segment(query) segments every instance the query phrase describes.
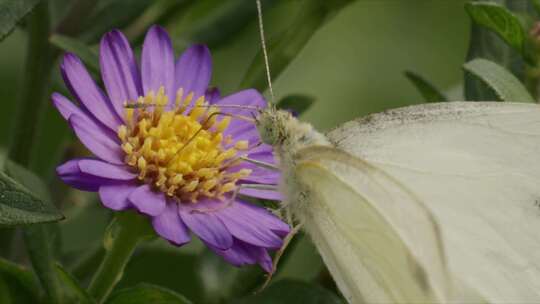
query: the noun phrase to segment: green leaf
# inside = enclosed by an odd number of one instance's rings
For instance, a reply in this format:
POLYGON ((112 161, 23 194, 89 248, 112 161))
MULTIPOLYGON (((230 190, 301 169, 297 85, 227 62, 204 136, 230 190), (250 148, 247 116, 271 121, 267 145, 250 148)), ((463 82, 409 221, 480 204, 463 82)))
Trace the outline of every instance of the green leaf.
MULTIPOLYGON (((524 74, 524 62, 519 52, 512 48, 507 44, 495 33, 471 21, 471 32, 469 40, 469 47, 466 59, 467 62, 477 58, 484 58, 493 61, 510 70, 515 75, 521 78, 524 74)), ((469 73, 465 73, 464 78, 464 92, 465 100, 473 101, 490 100, 496 100, 497 96, 487 85, 474 76, 469 73)), ((497 0, 497 3, 502 4, 504 0, 497 0)))
MULTIPOLYGON (((4 259, 0 258, 0 277, 4 277, 6 283, 18 284, 18 289, 22 289, 27 296, 32 298, 35 300, 39 298, 39 292, 40 288, 39 283, 33 273, 27 269, 19 265, 4 259)), ((0 301, 1 304, 5 302, 0 301)))
POLYGON ((81 34, 84 41, 91 43, 98 41, 103 34, 115 28, 121 28, 127 25, 141 15, 154 1, 152 0, 140 0, 136 1, 130 0, 110 0, 106 1, 100 1, 99 5, 95 7, 91 15, 84 24, 82 28, 88 29, 81 34))
POLYGON ((527 61, 534 64, 535 59, 530 52, 530 50, 527 45, 527 38, 524 30, 518 18, 514 14, 504 7, 495 3, 489 2, 472 2, 465 5, 466 11, 474 22, 496 33, 510 46, 520 52, 527 61))
MULTIPOLYGON (((334 14, 351 1, 331 1, 333 2, 308 0, 303 2, 301 12, 295 20, 285 32, 274 37, 267 37, 267 44, 269 61, 273 79, 277 78, 278 76, 301 51, 316 31, 327 21, 327 17, 334 14)), ((259 52, 253 60, 241 83, 241 88, 254 88, 260 91, 264 91, 267 87, 266 73, 263 56, 262 52, 259 52)))
POLYGON ((55 34, 50 37, 49 40, 52 44, 65 51, 74 53, 79 57, 94 74, 99 75, 99 59, 98 54, 82 41, 66 36, 55 34))
POLYGON ((27 15, 41 0, 3 0, 0 4, 0 41, 7 37, 13 30, 19 21, 27 15))
POLYGON ((299 94, 292 94, 284 97, 277 103, 277 107, 280 109, 292 111, 294 114, 300 115, 310 108, 315 101, 315 97, 299 94))
POLYGON ((64 297, 65 301, 69 303, 89 304, 96 303, 80 285, 74 277, 65 270, 64 270, 60 264, 56 264, 56 268, 58 277, 62 284, 64 292, 64 297))
POLYGON ((483 59, 476 59, 467 63, 463 66, 465 70, 478 78, 492 89, 500 100, 504 101, 527 102, 536 102, 520 81, 508 71, 499 65, 491 61, 483 59))
POLYGON ((40 198, 25 187, 19 182, 15 180, 3 172, 0 172, 0 225, 11 226, 57 221, 63 219, 63 215, 48 201, 48 198, 40 198))
POLYGON ((234 304, 274 304, 278 303, 283 304, 295 304, 299 303, 322 304, 342 304, 346 303, 333 293, 318 285, 291 280, 282 280, 272 285, 260 293, 238 300, 234 300, 229 303, 234 304))
POLYGON ((5 304, 31 303, 39 303, 39 298, 33 296, 32 291, 19 284, 13 277, 7 276, 0 273, 0 303, 5 304))
POLYGON ((48 202, 52 201, 51 200, 51 196, 47 186, 44 181, 31 171, 18 164, 10 159, 6 159, 4 166, 4 172, 9 176, 15 180, 19 182, 28 189, 32 189, 32 192, 37 196, 48 202))
POLYGON ((23 229, 23 234, 24 240, 33 268, 46 292, 50 302, 56 303, 61 302, 63 293, 55 267, 54 256, 54 243, 50 241, 51 239, 51 224, 46 224, 44 225, 31 225, 23 229))
POLYGON ((535 12, 539 15, 540 15, 540 0, 530 0, 534 8, 535 12))
POLYGON ((426 102, 442 102, 447 101, 447 98, 432 84, 420 75, 411 71, 405 71, 405 75, 409 80, 416 88, 419 92, 424 98, 426 102))
POLYGON ((165 288, 153 285, 141 283, 134 287, 120 290, 114 293, 106 303, 109 304, 146 304, 150 303, 157 304, 190 304, 191 302, 181 295, 165 288))
MULTIPOLYGON (((235 36, 241 30, 250 22, 256 18, 256 7, 253 0, 230 0, 226 1, 218 0, 207 0, 205 1, 196 1, 186 10, 180 10, 179 13, 167 27, 171 30, 171 34, 177 47, 184 47, 188 44, 195 42, 200 43, 204 43, 211 47, 215 47, 235 36)), ((265 8, 273 1, 263 0, 262 4, 265 8)))

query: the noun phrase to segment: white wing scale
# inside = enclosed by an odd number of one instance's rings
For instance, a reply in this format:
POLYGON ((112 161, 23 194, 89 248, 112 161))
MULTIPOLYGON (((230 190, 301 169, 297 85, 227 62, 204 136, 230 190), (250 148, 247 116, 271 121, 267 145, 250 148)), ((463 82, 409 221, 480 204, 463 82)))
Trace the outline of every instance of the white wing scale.
MULTIPOLYGON (((540 199, 540 107, 536 105, 515 103, 476 103, 455 102, 408 107, 390 111, 347 123, 328 134, 329 139, 339 148, 352 154, 389 175, 405 188, 414 193, 434 217, 440 228, 449 270, 460 286, 473 294, 480 294, 489 302, 538 303, 540 299, 540 209, 537 203, 540 199)), ((378 198, 369 200, 386 219, 389 212, 398 212, 409 205, 391 207, 378 198)), ((329 209, 340 208, 340 203, 355 208, 345 203, 327 197, 318 202, 329 209)), ((312 161, 329 168, 328 172, 341 174, 344 168, 329 166, 326 160, 316 161, 316 153, 312 161)), ((341 213, 331 213, 333 222, 350 222, 346 215, 341 213)), ((322 176, 326 183, 332 183, 329 173, 322 176)), ((410 225, 422 227, 423 223, 410 220, 410 225)), ((395 226, 397 233, 402 233, 401 227, 395 226)), ((332 237, 321 232, 323 239, 332 237)), ((358 195, 366 196, 363 188, 358 195)))
POLYGON ((316 244, 338 285, 350 303, 360 303, 364 301, 372 303, 428 303, 447 300, 452 288, 446 269, 445 260, 437 229, 431 215, 417 199, 397 182, 380 170, 345 153, 328 147, 312 147, 301 150, 295 177, 305 196, 306 204, 297 204, 297 206, 305 206, 304 210, 292 209, 295 214, 303 220, 306 229, 316 244), (411 226, 410 221, 417 223, 411 226))

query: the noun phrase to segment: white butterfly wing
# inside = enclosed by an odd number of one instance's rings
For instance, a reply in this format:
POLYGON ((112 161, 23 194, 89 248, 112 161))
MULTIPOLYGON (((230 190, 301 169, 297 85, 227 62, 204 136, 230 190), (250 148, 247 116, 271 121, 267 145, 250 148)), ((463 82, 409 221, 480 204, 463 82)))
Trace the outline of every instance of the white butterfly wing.
POLYGON ((305 228, 314 241, 340 289, 350 303, 423 303, 446 302, 451 291, 451 286, 437 228, 430 214, 420 201, 393 179, 380 170, 364 162, 338 150, 326 147, 310 147, 301 151, 295 173, 296 180, 306 196, 292 211, 304 222, 305 228))
MULTIPOLYGON (((417 196, 433 215, 440 229, 449 269, 454 277, 466 288, 480 294, 489 302, 510 303, 540 303, 540 105, 513 103, 475 103, 453 102, 409 107, 386 112, 348 123, 328 134, 329 138, 340 148, 360 158, 389 174, 417 196)), ((411 226, 420 224, 411 220, 411 226)))

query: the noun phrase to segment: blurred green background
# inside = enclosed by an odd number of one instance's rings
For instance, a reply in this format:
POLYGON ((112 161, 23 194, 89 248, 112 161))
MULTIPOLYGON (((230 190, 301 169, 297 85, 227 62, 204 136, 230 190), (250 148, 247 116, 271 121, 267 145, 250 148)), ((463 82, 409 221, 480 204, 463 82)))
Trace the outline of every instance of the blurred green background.
MULTIPOLYGON (((289 94, 306 94, 315 98, 316 102, 301 118, 324 131, 353 118, 389 108, 422 102, 422 98, 402 73, 407 69, 420 73, 448 93, 451 99, 460 99, 463 74, 461 67, 465 60, 469 37, 470 22, 463 8, 465 1, 459 0, 358 0, 342 9, 317 31, 294 61, 273 81, 277 100, 289 94)), ((194 244, 178 249, 161 241, 141 249, 130 263, 120 287, 144 281, 157 283, 181 292, 198 303, 223 298, 235 293, 234 279, 250 274, 234 269, 213 256, 202 255, 201 245, 194 244)), ((236 91, 260 46, 256 17, 253 10, 245 24, 235 30, 226 40, 211 44, 214 66, 213 85, 220 87, 225 94, 236 91)), ((93 195, 89 194, 68 200, 74 206, 65 206, 65 213, 68 219, 60 225, 65 258, 72 261, 92 252, 89 247, 98 248, 110 214, 101 207, 93 195)), ((9 143, 17 99, 20 90, 33 89, 20 87, 25 59, 25 32, 19 29, 0 44, 0 145, 9 143)), ((42 176, 52 178, 55 164, 51 159, 60 159, 58 147, 65 145, 72 136, 66 124, 49 104, 43 122, 26 122, 32 124, 40 123, 39 148, 33 158, 32 165, 42 176)), ((305 237, 295 246, 277 278, 293 278, 306 281, 315 279, 331 287, 331 280, 320 274, 322 264, 315 250, 305 237)), ((280 34, 291 25, 302 8, 300 0, 266 1, 270 5, 264 10, 267 39, 280 34)), ((181 35, 189 25, 182 21, 176 22, 174 16, 165 25, 173 33, 178 53, 186 44, 181 35)), ((85 271, 93 270, 96 264, 91 261, 86 265, 79 265, 75 274, 84 280, 85 271)), ((144 22, 126 25, 127 32, 136 31, 144 22)), ((63 87, 57 74, 52 85, 59 89, 63 87)), ((60 12, 69 1, 55 1, 60 12)), ((134 38, 134 45, 140 45, 140 39, 134 38)), ((190 19, 197 20, 195 12, 190 19)))
MULTIPOLYGON (((322 130, 327 130, 343 122, 359 116, 389 108, 421 102, 420 95, 402 74, 406 70, 413 70, 427 77, 440 88, 447 90, 459 85, 462 78, 461 66, 464 62, 469 36, 469 21, 463 8, 465 0, 359 0, 346 7, 316 32, 299 55, 274 82, 277 98, 293 93, 307 94, 316 98, 316 103, 302 118, 322 130)), ((225 94, 236 90, 252 59, 260 47, 257 25, 254 15, 252 21, 234 34, 230 41, 211 49, 214 62, 213 84, 220 87, 225 94)), ((0 96, 2 103, 0 114, 0 144, 4 145, 8 142, 18 90, 28 90, 19 86, 22 75, 25 51, 24 33, 18 30, 0 44, 0 96)), ((301 8, 301 0, 275 1, 273 6, 264 12, 268 38, 286 28, 301 8)), ((36 159, 51 157, 50 153, 66 131, 66 126, 55 111, 50 106, 45 123, 41 132, 42 145, 36 159)), ((36 160, 34 165, 42 171, 50 171, 50 168, 42 168, 36 160)), ((459 89, 453 96, 459 99, 459 89)))

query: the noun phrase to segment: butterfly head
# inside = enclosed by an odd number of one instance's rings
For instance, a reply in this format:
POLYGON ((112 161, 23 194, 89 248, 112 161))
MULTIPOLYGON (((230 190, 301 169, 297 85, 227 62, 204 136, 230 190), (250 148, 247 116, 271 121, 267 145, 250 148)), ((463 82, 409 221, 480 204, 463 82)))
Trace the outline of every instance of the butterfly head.
POLYGON ((282 144, 289 136, 288 127, 293 120, 296 120, 290 113, 282 110, 279 110, 272 106, 271 106, 259 112, 259 114, 256 118, 256 126, 263 142, 270 145, 274 146, 282 144))

